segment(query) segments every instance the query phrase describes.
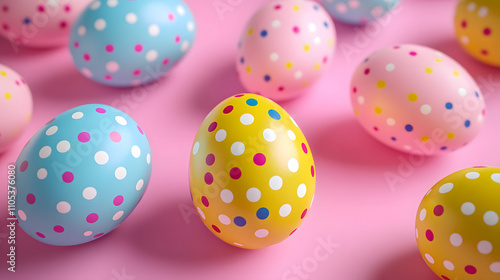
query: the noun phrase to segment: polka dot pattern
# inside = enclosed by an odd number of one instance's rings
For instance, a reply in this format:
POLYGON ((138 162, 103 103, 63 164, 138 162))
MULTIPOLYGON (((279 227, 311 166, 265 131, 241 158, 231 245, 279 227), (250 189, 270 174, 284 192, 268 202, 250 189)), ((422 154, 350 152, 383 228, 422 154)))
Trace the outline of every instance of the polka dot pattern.
POLYGON ((334 18, 342 22, 355 25, 363 25, 367 23, 378 19, 390 11, 399 4, 399 0, 376 0, 372 1, 354 0, 322 0, 323 5, 334 18))

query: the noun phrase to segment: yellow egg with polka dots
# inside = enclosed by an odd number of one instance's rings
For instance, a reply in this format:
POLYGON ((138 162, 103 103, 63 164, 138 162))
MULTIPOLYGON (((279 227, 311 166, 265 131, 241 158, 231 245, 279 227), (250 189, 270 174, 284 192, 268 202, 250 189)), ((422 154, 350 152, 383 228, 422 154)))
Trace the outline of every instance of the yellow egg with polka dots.
POLYGON ((464 0, 459 2, 456 10, 455 21, 455 26, 457 38, 462 47, 471 55, 484 63, 494 66, 500 67, 500 1, 488 0, 464 0))
POLYGON ((423 199, 418 209, 416 221, 416 238, 422 256, 430 268, 443 280, 463 280, 476 279, 487 280, 500 279, 500 226, 499 222, 500 206, 500 168, 494 167, 474 167, 455 172, 440 181, 430 189, 423 199))
POLYGON ((314 196, 316 178, 314 161, 308 144, 302 132, 290 115, 281 107, 267 98, 253 94, 241 94, 226 99, 214 108, 202 123, 194 142, 190 159, 190 186, 193 202, 202 220, 210 231, 225 242, 234 246, 250 249, 264 248, 283 241, 299 227, 307 214, 314 196))

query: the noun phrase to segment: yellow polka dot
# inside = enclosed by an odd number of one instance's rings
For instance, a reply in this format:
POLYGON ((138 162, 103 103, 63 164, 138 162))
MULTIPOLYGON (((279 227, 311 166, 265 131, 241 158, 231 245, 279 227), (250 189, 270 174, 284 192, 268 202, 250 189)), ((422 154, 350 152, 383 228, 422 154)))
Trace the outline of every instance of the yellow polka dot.
POLYGON ((292 62, 287 62, 286 64, 286 68, 290 69, 290 68, 294 67, 293 66, 292 62))
POLYGON ((453 74, 458 77, 459 76, 460 76, 459 72, 457 71, 453 71, 453 74))
POLYGON ((315 64, 314 68, 316 69, 314 70, 319 70, 320 69, 320 65, 318 62, 317 64, 315 64))
POLYGON ((299 6, 293 6, 293 10, 298 11, 299 11, 299 6))
POLYGON ((431 73, 433 72, 433 69, 429 67, 428 66, 425 70, 425 72, 430 74, 431 73))
POLYGON ((0 75, 4 76, 5 78, 7 75, 7 73, 3 71, 0 71, 0 75))
POLYGON ((333 39, 330 39, 328 42, 329 47, 330 46, 333 46, 333 39))
POLYGON ((356 108, 354 111, 355 115, 359 116, 359 112, 356 108))
POLYGON ((304 48, 305 51, 309 51, 310 50, 310 46, 309 45, 305 45, 304 48))
POLYGON ((386 86, 386 82, 382 80, 381 80, 377 82, 377 87, 380 88, 384 88, 386 86))
POLYGON ((246 68, 247 73, 251 73, 251 68, 252 67, 248 66, 246 68))
POLYGON ((250 29, 248 32, 249 35, 252 35, 254 31, 253 29, 250 29))
POLYGON ((422 142, 426 142, 429 141, 429 137, 427 136, 422 136, 421 139, 422 142))
POLYGON ((381 114, 382 113, 382 109, 379 107, 375 107, 374 110, 376 114, 381 114))
POLYGON ((9 93, 5 93, 4 97, 5 95, 5 99, 10 100, 11 98, 11 94, 9 93))
POLYGON ((440 63, 441 61, 442 63, 442 60, 438 58, 435 60, 440 63))
POLYGON ((447 138, 449 139, 453 139, 455 136, 455 134, 451 132, 447 134, 447 138))
POLYGON ((408 95, 408 99, 413 102, 416 101, 417 101, 418 97, 418 95, 414 93, 411 93, 408 95))

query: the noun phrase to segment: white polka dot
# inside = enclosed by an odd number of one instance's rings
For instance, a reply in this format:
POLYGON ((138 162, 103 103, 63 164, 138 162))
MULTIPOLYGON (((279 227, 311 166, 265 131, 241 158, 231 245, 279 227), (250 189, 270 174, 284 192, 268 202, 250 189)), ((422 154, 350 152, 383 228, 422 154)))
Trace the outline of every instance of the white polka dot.
POLYGON ((69 151, 71 147, 70 141, 64 140, 58 143, 56 147, 57 151, 61 153, 65 153, 69 151))
POLYGON ((46 130, 46 135, 49 136, 53 135, 58 131, 58 127, 57 126, 54 126, 50 127, 50 128, 46 130))
POLYGON ((500 262, 494 262, 496 263, 492 263, 490 266, 490 270, 494 273, 500 273, 500 262))
POLYGON ((130 24, 133 24, 137 22, 137 17, 135 13, 130 12, 130 13, 127 14, 125 18, 126 22, 130 24))
POLYGON ((499 183, 500 183, 500 173, 495 173, 491 175, 491 178, 494 182, 499 183))
POLYGON ((100 31, 104 30, 106 26, 106 22, 105 20, 101 18, 102 19, 98 19, 94 22, 94 26, 96 30, 100 31))
POLYGON ((39 154, 40 158, 44 159, 49 157, 51 154, 52 150, 49 146, 45 146, 40 149, 39 154))
POLYGON ((477 118, 477 120, 480 124, 482 122, 484 117, 483 116, 482 114, 479 114, 477 118))
POLYGON ((79 26, 77 30, 77 34, 80 36, 84 36, 86 34, 86 30, 85 26, 79 26))
POLYGON ((146 157, 146 161, 148 165, 151 163, 151 155, 149 152, 146 157))
POLYGON ((81 112, 76 112, 72 114, 72 118, 75 119, 80 119, 85 115, 81 112))
POLYGON ((137 183, 136 186, 136 190, 139 190, 137 191, 141 190, 144 185, 144 180, 140 179, 137 183))
POLYGON ((299 167, 299 163, 298 163, 297 159, 293 158, 288 161, 288 169, 292 172, 294 173, 298 171, 299 167))
POLYGON ((447 270, 452 271, 455 269, 454 264, 447 260, 446 259, 443 263, 444 266, 447 270))
POLYGON ((234 142, 231 146, 231 148, 230 149, 232 154, 236 156, 239 156, 243 154, 245 150, 245 145, 241 142, 234 142))
POLYGON ((104 151, 99 151, 94 155, 94 159, 97 164, 102 165, 106 164, 109 160, 109 155, 104 151))
POLYGON ((88 78, 91 78, 93 75, 91 71, 87 68, 83 68, 80 70, 83 75, 88 78))
POLYGON ((480 9, 479 7, 478 13, 479 17, 483 18, 487 16, 489 12, 489 9, 486 7, 481 7, 480 9))
POLYGON ((389 64, 387 64, 385 69, 387 70, 385 71, 391 72, 395 70, 395 65, 391 63, 389 64))
POLYGON ((22 210, 18 210, 18 216, 22 221, 26 221, 27 218, 25 212, 22 210))
POLYGON ((412 150, 412 147, 408 145, 405 145, 402 147, 406 150, 412 150))
POLYGON ((47 177, 48 173, 46 169, 44 168, 40 168, 37 172, 37 178, 41 180, 45 179, 47 177))
POLYGON ((276 132, 272 129, 268 128, 263 131, 263 136, 265 140, 269 142, 273 142, 275 141, 277 137, 276 132))
POLYGON ((145 57, 148 62, 152 62, 156 60, 158 56, 158 52, 155 50, 151 50, 147 52, 145 57))
POLYGON ((112 219, 116 221, 117 220, 121 218, 123 216, 124 212, 125 211, 119 211, 116 213, 115 214, 112 219))
POLYGON ((240 122, 245 125, 249 125, 253 123, 254 122, 254 118, 251 114, 245 113, 247 114, 243 114, 240 118, 240 122))
POLYGON ((393 118, 387 118, 386 122, 388 124, 386 125, 393 126, 394 126, 396 122, 395 121, 393 118))
POLYGON ((319 37, 315 37, 313 41, 314 43, 314 44, 318 45, 321 44, 321 38, 319 37))
POLYGON ((222 201, 226 203, 230 203, 232 202, 234 197, 232 192, 230 190, 226 189, 225 189, 221 191, 220 196, 222 201))
POLYGON ((57 203, 56 207, 57 211, 64 214, 64 213, 68 213, 71 209, 71 205, 69 203, 65 201, 60 201, 62 202, 57 203))
POLYGON ((185 10, 183 6, 179 5, 176 7, 176 9, 178 14, 182 16, 185 15, 185 10))
POLYGON ((136 145, 134 145, 133 147, 132 145, 131 152, 132 156, 135 158, 139 158, 141 154, 141 152, 140 148, 136 145))
POLYGON ((149 35, 155 37, 159 35, 160 31, 160 30, 159 26, 155 24, 151 24, 148 28, 148 31, 149 35))
POLYGON ((311 32, 315 32, 317 29, 316 25, 314 23, 310 23, 308 26, 309 31, 311 32))
POLYGON ((217 142, 221 142, 225 140, 227 136, 226 130, 222 129, 218 131, 217 132, 215 136, 215 138, 217 142))
POLYGON ((225 225, 229 225, 231 222, 230 218, 227 216, 223 214, 222 214, 218 216, 220 222, 225 225))
POLYGON ((461 97, 462 95, 462 97, 467 95, 467 93, 466 89, 462 88, 459 88, 458 92, 461 97))
POLYGON ((475 211, 475 206, 474 204, 470 202, 465 202, 467 203, 462 204, 461 208, 461 212, 465 215, 472 215, 475 211))
POLYGON ((426 104, 425 104, 421 106, 420 110, 422 114, 427 115, 431 113, 432 109, 430 105, 426 104))
POLYGON ((109 61, 111 62, 106 63, 105 67, 108 72, 114 73, 118 71, 119 69, 119 65, 118 63, 114 61, 109 61))
POLYGON ((358 104, 363 105, 365 101, 364 97, 363 96, 359 96, 357 99, 358 104))
POLYGON ((287 133, 288 137, 292 140, 296 140, 296 136, 294 132, 292 130, 288 130, 287 133))
POLYGON ((115 121, 119 124, 123 126, 127 125, 127 123, 126 119, 120 116, 116 116, 115 119, 115 121))
POLYGON ((420 213, 419 215, 420 221, 423 221, 426 217, 427 212, 425 208, 423 208, 420 213))
POLYGON ((125 178, 127 174, 127 172, 125 168, 123 167, 118 167, 115 171, 115 175, 116 179, 121 180, 125 178))
POLYGON ((181 45, 181 50, 182 52, 186 52, 189 49, 190 45, 189 41, 183 41, 183 43, 181 45))
POLYGON ((486 224, 490 226, 494 226, 498 224, 499 220, 499 217, 497 213, 493 211, 488 211, 483 215, 483 219, 486 224))
POLYGON ((255 236, 259 238, 263 238, 267 236, 268 236, 269 233, 268 230, 264 229, 260 229, 255 232, 255 236))
POLYGON ((101 6, 101 2, 99 1, 95 1, 93 2, 89 5, 90 10, 91 9, 92 10, 96 10, 101 6))
POLYGON ((82 193, 83 197, 88 200, 91 200, 95 198, 97 193, 96 189, 92 187, 88 187, 84 189, 82 193))
POLYGON ((490 254, 492 252, 493 248, 492 244, 488 241, 485 240, 481 241, 480 241, 477 246, 478 251, 482 254, 490 254))
POLYGON ((477 4, 476 6, 476 3, 472 2, 468 4, 467 9, 469 12, 473 12, 476 8, 477 4))
POLYGON ((198 142, 196 142, 193 147, 192 151, 193 155, 196 155, 198 152, 200 147, 200 143, 198 142))
POLYGON ((463 239, 461 235, 457 233, 452 233, 450 237, 450 242, 453 246, 458 247, 462 245, 463 241, 463 239))
POLYGON ((433 257, 428 254, 425 254, 425 257, 429 263, 434 264, 434 260, 433 257))
POLYGON ((466 45, 468 45, 470 43, 470 39, 465 35, 464 34, 461 38, 461 42, 466 45))
POLYGON ((195 28, 195 26, 194 22, 191 21, 187 23, 187 27, 188 31, 192 32, 195 28))
POLYGON ((108 6, 111 7, 116 7, 118 4, 118 0, 108 0, 107 3, 108 6))
POLYGON ((303 198, 305 195, 307 191, 307 188, 305 184, 300 184, 297 189, 297 194, 299 198, 303 198))
POLYGON ((251 188, 247 190, 246 195, 247 199, 251 202, 255 202, 259 201, 261 197, 261 193, 259 189, 255 188, 251 188))
POLYGON ((271 177, 269 181, 269 185, 271 189, 275 190, 279 190, 283 185, 283 179, 279 176, 276 175, 276 176, 271 177))
POLYGON ((301 71, 297 71, 296 73, 295 71, 294 78, 297 79, 301 79, 303 77, 303 73, 301 71))
POLYGON ((200 215, 203 219, 207 219, 206 218, 204 213, 198 206, 197 209, 200 215))
POLYGON ((443 194, 446 193, 450 192, 453 188, 454 187, 453 183, 447 183, 443 184, 439 189, 439 192, 443 194))
POLYGON ((282 217, 286 217, 290 214, 292 209, 290 205, 289 204, 285 204, 281 206, 279 210, 279 215, 282 217))
POLYGON ((84 236, 88 236, 92 235, 92 231, 86 231, 85 233, 84 231, 84 236))
POLYGON ((276 53, 271 53, 270 56, 270 60, 274 62, 275 62, 279 59, 279 55, 276 53))
POLYGON ((480 174, 477 172, 469 172, 466 174, 466 178, 471 179, 476 179, 480 177, 480 174))
POLYGON ((278 20, 274 20, 272 23, 272 27, 277 28, 279 28, 281 26, 281 22, 278 20))

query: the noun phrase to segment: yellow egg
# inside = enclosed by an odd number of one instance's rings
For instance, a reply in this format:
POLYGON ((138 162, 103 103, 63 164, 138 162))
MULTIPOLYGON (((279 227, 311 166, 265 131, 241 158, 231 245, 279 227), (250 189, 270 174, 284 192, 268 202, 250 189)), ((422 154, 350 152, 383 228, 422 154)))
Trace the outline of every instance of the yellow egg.
POLYGON ((500 168, 492 167, 477 167, 461 170, 446 177, 433 186, 425 196, 419 206, 416 221, 416 238, 422 256, 431 269, 444 280, 461 280, 476 279, 487 280, 500 279, 500 226, 499 222, 500 204, 500 168))
POLYGON ((500 67, 500 1, 488 0, 463 0, 458 2, 455 18, 455 28, 458 41, 467 52, 477 59, 489 65, 500 67))
POLYGON ((255 94, 242 94, 228 98, 215 107, 203 122, 195 138, 190 159, 190 186, 193 202, 202 220, 210 231, 225 242, 234 246, 250 249, 264 248, 282 241, 292 234, 300 226, 310 207, 315 193, 315 167, 309 145, 300 129, 286 111, 271 100, 255 94))

